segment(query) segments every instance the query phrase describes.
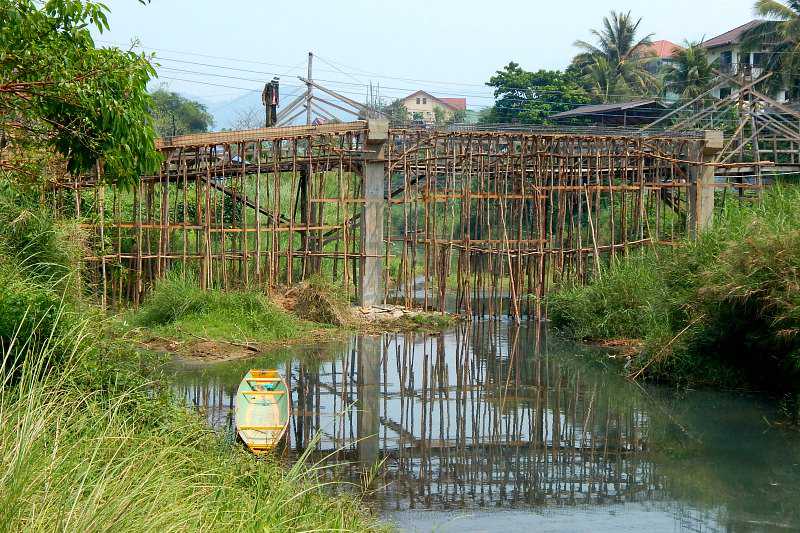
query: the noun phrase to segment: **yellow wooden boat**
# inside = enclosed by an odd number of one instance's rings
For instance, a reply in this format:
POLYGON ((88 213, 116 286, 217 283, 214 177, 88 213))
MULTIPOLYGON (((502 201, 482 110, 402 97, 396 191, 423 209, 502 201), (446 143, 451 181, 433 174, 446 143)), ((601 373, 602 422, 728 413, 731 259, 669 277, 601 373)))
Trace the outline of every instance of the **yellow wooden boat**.
POLYGON ((290 412, 288 390, 286 383, 277 370, 250 370, 240 384, 237 392, 235 418, 237 433, 250 450, 256 453, 264 453, 276 447, 286 432, 290 418, 290 412))

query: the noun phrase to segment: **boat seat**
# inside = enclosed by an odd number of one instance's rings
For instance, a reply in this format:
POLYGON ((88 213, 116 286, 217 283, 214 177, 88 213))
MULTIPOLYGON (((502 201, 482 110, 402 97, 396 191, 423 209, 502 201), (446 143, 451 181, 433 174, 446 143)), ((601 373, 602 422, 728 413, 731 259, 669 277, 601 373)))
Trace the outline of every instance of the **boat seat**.
POLYGON ((243 391, 242 394, 247 395, 265 395, 276 396, 285 395, 287 391, 277 390, 267 390, 263 391, 255 390, 253 391, 243 391))
POLYGON ((241 431, 246 431, 250 430, 259 431, 275 431, 282 430, 285 426, 240 426, 238 429, 241 431))

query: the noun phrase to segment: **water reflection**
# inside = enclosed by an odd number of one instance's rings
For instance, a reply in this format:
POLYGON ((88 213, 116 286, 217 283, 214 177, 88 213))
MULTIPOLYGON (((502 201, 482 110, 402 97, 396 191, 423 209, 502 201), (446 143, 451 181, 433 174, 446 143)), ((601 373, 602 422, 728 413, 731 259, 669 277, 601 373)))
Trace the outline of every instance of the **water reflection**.
POLYGON ((231 429, 233 396, 244 373, 252 367, 278 367, 284 371, 292 391, 292 419, 288 447, 299 452, 316 441, 321 454, 333 453, 333 460, 350 462, 329 475, 358 479, 361 471, 383 461, 373 493, 386 510, 453 510, 587 508, 609 508, 622 505, 632 520, 634 505, 647 505, 649 510, 668 517, 676 529, 756 531, 793 529, 800 526, 800 496, 795 488, 800 482, 800 446, 795 435, 768 427, 762 420, 770 408, 750 398, 705 394, 679 398, 658 389, 645 390, 620 378, 616 369, 604 369, 587 349, 547 338, 536 328, 489 320, 438 335, 402 334, 355 338, 347 344, 286 349, 258 359, 199 368, 185 367, 179 371, 178 389, 188 402, 201 408, 215 427, 231 429))

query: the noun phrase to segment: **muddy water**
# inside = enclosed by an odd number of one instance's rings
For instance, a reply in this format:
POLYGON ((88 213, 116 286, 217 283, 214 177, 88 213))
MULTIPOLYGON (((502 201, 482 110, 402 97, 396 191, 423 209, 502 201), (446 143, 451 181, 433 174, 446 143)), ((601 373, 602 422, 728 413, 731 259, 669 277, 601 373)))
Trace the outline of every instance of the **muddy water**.
POLYGON ((640 387, 623 380, 604 354, 504 322, 482 322, 437 335, 405 334, 353 338, 349 343, 289 348, 254 359, 202 367, 178 365, 177 391, 206 415, 212 425, 231 434, 233 395, 244 373, 251 368, 279 368, 291 382, 293 415, 287 443, 293 454, 315 445, 318 458, 332 452, 330 476, 368 486, 370 501, 404 531, 800 531, 800 433, 777 426, 777 406, 760 397, 726 393, 682 392, 640 387))

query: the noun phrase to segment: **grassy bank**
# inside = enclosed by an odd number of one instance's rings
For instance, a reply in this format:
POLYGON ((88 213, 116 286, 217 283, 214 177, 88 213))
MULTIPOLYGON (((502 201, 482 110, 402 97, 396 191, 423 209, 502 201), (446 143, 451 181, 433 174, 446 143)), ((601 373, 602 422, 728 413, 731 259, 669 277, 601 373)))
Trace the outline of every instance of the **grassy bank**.
POLYGON ((110 366, 99 361, 93 350, 72 352, 68 360, 41 372, 53 352, 46 346, 25 353, 26 368, 16 373, 15 385, 6 384, 0 391, 0 459, 2 466, 0 528, 5 531, 40 530, 86 531, 106 529, 140 531, 233 530, 274 531, 368 529, 373 525, 353 499, 328 497, 302 462, 288 469, 269 461, 259 461, 224 441, 195 416, 173 403, 165 393, 121 370, 125 365, 117 358, 110 366))
MULTIPOLYGON (((41 530, 87 531, 92 530, 174 531, 198 530, 231 531, 374 530, 375 523, 355 498, 332 496, 302 462, 285 467, 272 460, 258 460, 210 430, 201 419, 182 407, 170 396, 166 381, 145 371, 152 367, 125 346, 106 336, 107 322, 99 312, 80 299, 79 275, 68 246, 79 246, 74 233, 51 222, 45 213, 11 202, 2 205, 0 235, 0 386, 0 531, 41 530)), ((269 303, 250 294, 204 297, 175 293, 171 305, 164 292, 142 318, 162 327, 179 324, 186 328, 206 317, 229 310, 246 333, 268 339, 294 331, 297 325, 281 314, 269 314, 269 303), (265 313, 271 318, 256 320, 265 313)))
POLYGON ((746 386, 777 391, 800 391, 800 193, 799 187, 777 186, 767 191, 761 204, 743 206, 729 200, 715 220, 714 226, 695 240, 683 242, 673 250, 660 248, 632 254, 609 265, 600 276, 585 286, 566 287, 550 296, 547 303, 550 317, 556 327, 565 334, 584 340, 633 339, 644 341, 642 352, 631 363, 631 374, 666 381, 734 387, 746 386))
POLYGON ((133 326, 144 328, 153 335, 179 339, 208 338, 218 340, 265 343, 295 339, 312 329, 312 324, 286 312, 270 301, 263 293, 252 290, 226 292, 214 290, 204 291, 200 289, 198 280, 190 274, 183 275, 179 272, 173 272, 164 279, 159 281, 139 311, 131 314, 126 318, 133 326))

